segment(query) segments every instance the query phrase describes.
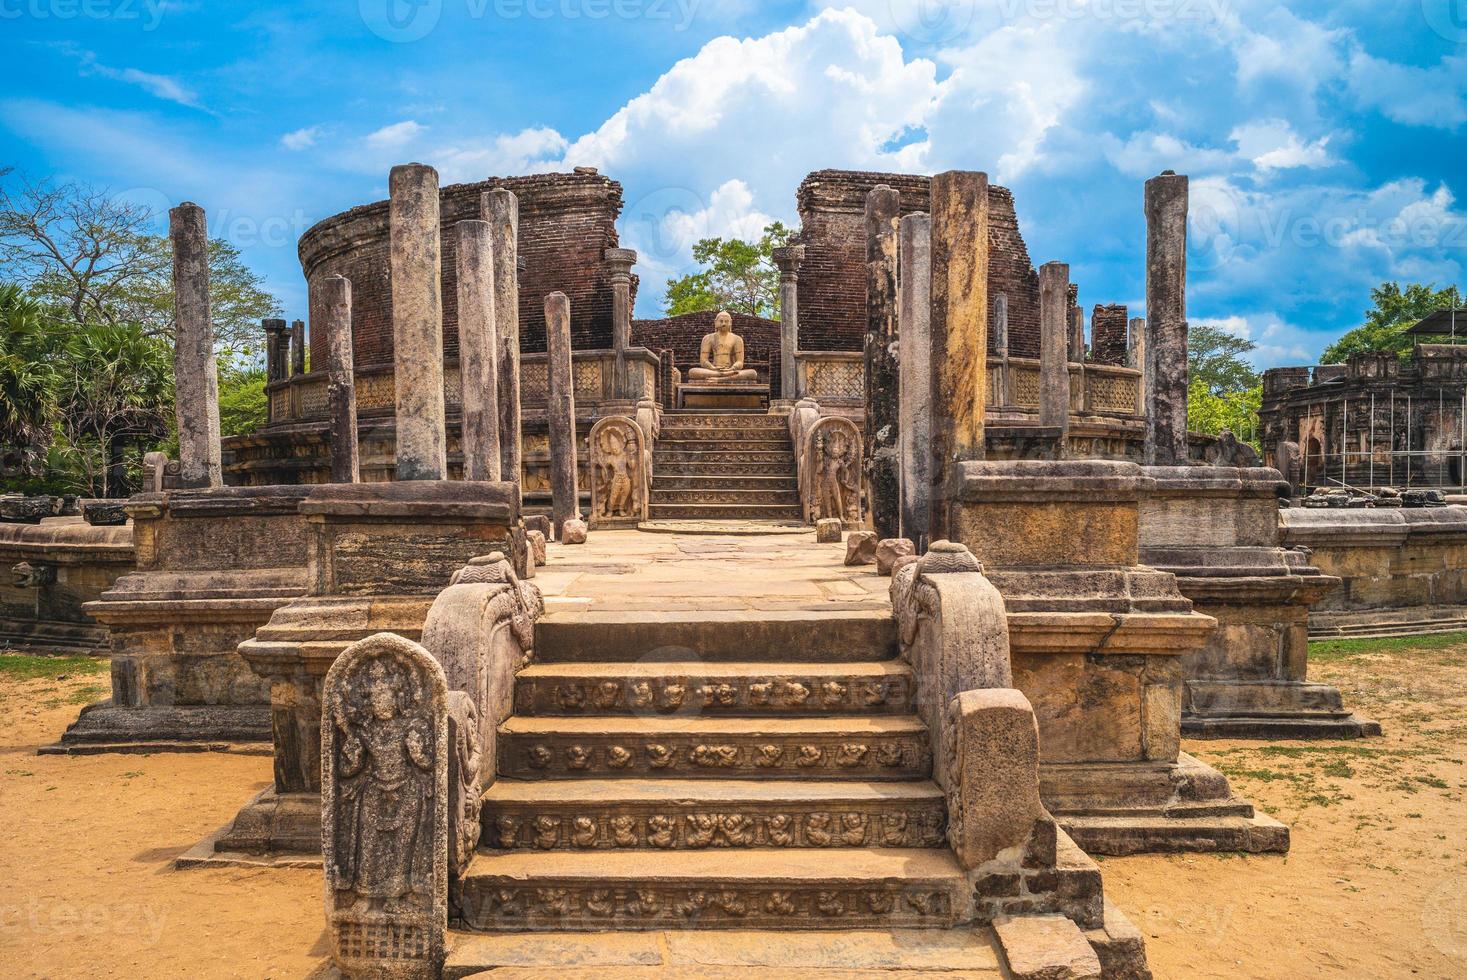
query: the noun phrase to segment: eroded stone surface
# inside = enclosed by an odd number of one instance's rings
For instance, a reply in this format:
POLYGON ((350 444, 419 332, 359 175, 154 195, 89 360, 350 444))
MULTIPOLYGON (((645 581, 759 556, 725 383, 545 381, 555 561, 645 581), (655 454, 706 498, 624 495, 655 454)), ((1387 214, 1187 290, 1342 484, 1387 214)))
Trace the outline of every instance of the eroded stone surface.
POLYGON ((822 518, 816 521, 815 528, 816 541, 820 543, 836 543, 842 540, 842 521, 837 518, 822 518))
POLYGON ((845 560, 846 566, 867 565, 875 564, 876 560, 877 539, 874 532, 866 531, 854 531, 847 537, 847 549, 845 560))
POLYGON ((586 522, 578 518, 569 518, 562 524, 560 541, 562 545, 584 544, 587 539, 588 530, 586 522))
POLYGON ((909 539, 901 538, 887 538, 879 541, 876 546, 875 557, 878 573, 882 575, 891 575, 898 558, 915 554, 915 545, 909 539))

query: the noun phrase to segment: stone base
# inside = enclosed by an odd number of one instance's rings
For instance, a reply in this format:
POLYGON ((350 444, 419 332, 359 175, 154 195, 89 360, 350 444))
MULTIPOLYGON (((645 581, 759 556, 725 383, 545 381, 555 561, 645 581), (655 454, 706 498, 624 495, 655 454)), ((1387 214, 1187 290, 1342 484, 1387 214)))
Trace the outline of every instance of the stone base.
POLYGON ((71 653, 84 654, 105 653, 108 648, 108 630, 95 624, 60 621, 28 621, 7 619, 0 622, 0 648, 37 653, 71 653))
POLYGON ((1455 605, 1435 605, 1422 607, 1343 611, 1311 611, 1309 622, 1309 640, 1340 638, 1361 639, 1439 634, 1467 630, 1467 606, 1455 605))
POLYGON ((269 754, 271 736, 270 711, 267 705, 222 705, 117 707, 109 700, 87 706, 56 744, 38 749, 39 754, 97 754, 109 752, 169 752, 242 751, 254 754, 269 754))
POLYGON ((1308 682, 1282 681, 1187 681, 1185 688, 1186 701, 1182 721, 1182 732, 1189 737, 1263 739, 1357 738, 1382 734, 1379 723, 1357 717, 1343 707, 1339 691, 1332 686, 1308 682))
POLYGON ((749 384, 745 383, 711 384, 685 383, 677 386, 677 407, 681 409, 750 409, 761 410, 768 407, 770 391, 768 384, 749 384))
POLYGON ((1109 855, 1225 851, 1256 853, 1286 853, 1290 844, 1288 827, 1256 811, 1250 802, 1233 795, 1223 774, 1184 752, 1174 764, 1156 763, 1045 764, 1041 766, 1041 794, 1059 824, 1087 853, 1109 855))
POLYGON ((199 864, 206 855, 210 863, 239 863, 288 855, 313 858, 319 865, 321 857, 321 795, 314 792, 279 793, 272 786, 249 801, 236 816, 232 823, 213 836, 207 855, 203 851, 196 855, 199 864))

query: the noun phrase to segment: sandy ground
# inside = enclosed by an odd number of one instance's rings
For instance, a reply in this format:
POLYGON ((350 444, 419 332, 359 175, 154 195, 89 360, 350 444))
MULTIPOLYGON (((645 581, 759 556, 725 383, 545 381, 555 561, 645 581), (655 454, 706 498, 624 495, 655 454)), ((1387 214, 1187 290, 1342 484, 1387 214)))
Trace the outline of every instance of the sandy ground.
MULTIPOLYGON (((1343 743, 1190 742, 1186 749, 1228 771, 1238 790, 1293 827, 1293 849, 1287 857, 1187 856, 1103 860, 1107 892, 1144 931, 1157 977, 1467 977, 1467 762, 1467 650, 1464 646, 1359 654, 1317 665, 1314 676, 1341 685, 1352 707, 1383 722, 1389 734, 1382 739, 1343 743)), ((9 830, 0 841, 0 974, 37 977, 303 977, 325 973, 326 945, 321 923, 319 873, 301 870, 236 869, 172 871, 170 860, 221 825, 270 778, 267 757, 215 755, 36 757, 34 747, 53 741, 106 678, 61 661, 65 680, 6 670, 0 657, 0 809, 9 830)))

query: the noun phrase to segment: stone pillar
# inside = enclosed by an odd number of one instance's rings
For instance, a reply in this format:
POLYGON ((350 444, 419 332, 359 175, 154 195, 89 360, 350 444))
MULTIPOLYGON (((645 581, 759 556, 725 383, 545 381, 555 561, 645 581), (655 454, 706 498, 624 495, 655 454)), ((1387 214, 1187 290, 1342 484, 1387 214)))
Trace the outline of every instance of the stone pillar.
POLYGON ((1144 416, 1146 411, 1145 358, 1145 332, 1146 318, 1136 317, 1129 320, 1128 366, 1141 371, 1143 375, 1137 387, 1137 395, 1135 413, 1139 416, 1144 416))
POLYGON ((899 364, 899 417, 900 439, 901 536, 911 539, 922 553, 929 542, 932 495, 932 459, 929 440, 932 424, 930 306, 930 216, 918 212, 899 219, 899 259, 898 320, 901 345, 899 364))
POLYGON ((1076 303, 1071 305, 1068 314, 1069 322, 1068 359, 1072 362, 1081 363, 1085 361, 1086 350, 1083 309, 1076 303))
POLYGON ((865 207, 866 258, 866 303, 867 321, 864 341, 866 470, 870 488, 872 521, 878 539, 898 537, 900 528, 899 381, 897 302, 897 235, 899 215, 899 193, 887 185, 878 185, 868 194, 865 207))
POLYGON ((517 227, 518 223, 517 197, 506 189, 494 189, 481 194, 481 217, 490 223, 493 255, 493 278, 495 319, 499 349, 497 357, 499 447, 500 451, 500 479, 512 482, 518 491, 521 485, 521 432, 518 299, 517 227))
POLYGON ((1059 446, 1063 445, 1068 427, 1070 410, 1070 383, 1067 359, 1067 330, 1069 265, 1058 262, 1048 262, 1039 269, 1041 378, 1040 385, 1040 425, 1059 429, 1059 446))
POLYGON ((290 355, 291 375, 296 376, 306 374, 306 330, 304 321, 298 319, 292 322, 290 333, 290 355))
POLYGON ((643 397, 639 376, 636 390, 632 390, 626 355, 627 349, 630 345, 631 315, 631 301, 630 294, 631 270, 638 256, 633 249, 613 248, 605 251, 603 256, 607 264, 612 290, 612 344, 615 357, 613 389, 617 400, 636 400, 643 397))
POLYGON ((498 481, 501 477, 501 458, 498 410, 499 402, 497 367, 499 348, 496 325, 494 260, 490 222, 481 220, 465 220, 457 223, 457 284, 460 366, 462 382, 461 417, 461 446, 463 457, 463 479, 474 481, 498 481))
POLYGON ((320 278, 312 283, 310 307, 314 330, 322 330, 327 341, 328 371, 327 394, 330 428, 331 483, 359 483, 359 458, 351 322, 351 288, 349 280, 338 275, 320 278))
POLYGON ((779 247, 773 250, 772 257, 780 272, 779 299, 781 326, 781 383, 780 396, 782 400, 792 402, 802 396, 798 352, 798 271, 805 255, 804 245, 779 247))
POLYGON ((418 163, 393 167, 390 174, 390 257, 396 401, 396 480, 441 480, 447 478, 443 363, 438 174, 433 168, 418 163))
POLYGON ((185 202, 170 210, 170 236, 173 248, 173 278, 176 323, 174 364, 176 391, 176 415, 179 437, 179 486, 185 488, 221 487, 222 472, 217 370, 211 314, 207 224, 204 210, 194 203, 185 202))
POLYGON ((1145 210, 1147 233, 1146 276, 1146 328, 1144 380, 1146 395, 1145 461, 1152 465, 1183 465, 1188 461, 1187 432, 1187 327, 1185 293, 1188 178, 1168 170, 1145 183, 1145 210))
POLYGON ((545 299, 548 369, 548 414, 553 529, 556 540, 560 540, 564 521, 579 517, 573 364, 570 328, 570 302, 564 293, 557 291, 549 294, 545 299))
POLYGON ((283 380, 287 377, 288 355, 287 324, 284 319, 263 319, 262 324, 266 336, 265 345, 267 364, 267 383, 283 380))
POLYGON ((1007 358, 1009 341, 1008 326, 1008 302, 1006 294, 1000 293, 994 299, 994 328, 995 350, 1000 358, 1007 358))
POLYGON ((950 171, 935 175, 931 184, 931 365, 933 484, 937 492, 932 508, 931 540, 947 538, 948 510, 959 463, 984 458, 988 250, 988 177, 982 172, 950 171))

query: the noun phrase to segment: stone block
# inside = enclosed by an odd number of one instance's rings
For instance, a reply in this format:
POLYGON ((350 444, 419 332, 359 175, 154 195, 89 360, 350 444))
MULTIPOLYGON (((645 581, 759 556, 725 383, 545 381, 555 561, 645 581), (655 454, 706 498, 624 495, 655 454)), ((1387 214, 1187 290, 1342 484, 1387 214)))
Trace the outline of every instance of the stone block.
POLYGON ((841 519, 835 518, 823 518, 816 521, 815 529, 816 541, 820 543, 837 543, 841 541, 843 532, 841 519))
POLYGON ((894 563, 899 557, 915 555, 915 545, 911 540, 904 538, 887 538, 879 541, 876 546, 875 558, 879 575, 888 576, 893 573, 894 563))
POLYGON ((847 538, 847 551, 844 561, 845 566, 857 566, 874 564, 876 560, 877 539, 874 532, 864 531, 857 531, 849 534, 847 538))
POLYGON ((892 562, 890 574, 894 577, 907 565, 914 564, 920 561, 920 557, 914 554, 898 555, 892 562))
POLYGON ((538 514, 524 516, 523 521, 526 530, 538 530, 546 541, 552 539, 552 523, 549 516, 538 514))
POLYGON ((964 691, 949 702, 947 723, 954 753, 953 771, 949 773, 949 839, 963 867, 976 868, 1000 859, 1018 865, 1036 822, 1048 816, 1039 796, 1039 734, 1033 710, 1018 690, 997 688, 964 691))
POLYGON ((534 563, 537 567, 543 567, 547 560, 547 541, 545 533, 538 529, 531 529, 526 532, 527 540, 534 563))
POLYGON ((1099 958, 1079 928, 1069 919, 1059 915, 1041 915, 1014 917, 1004 916, 994 921, 993 927, 1012 977, 1016 980, 1098 980, 1102 975, 1099 958))
POLYGON ((88 524, 95 526, 120 526, 125 524, 128 518, 125 508, 125 501, 120 500, 88 501, 82 508, 83 515, 88 524))
POLYGON ((586 542, 588 530, 586 522, 579 518, 570 518, 563 522, 560 539, 561 545, 582 544, 586 542))

